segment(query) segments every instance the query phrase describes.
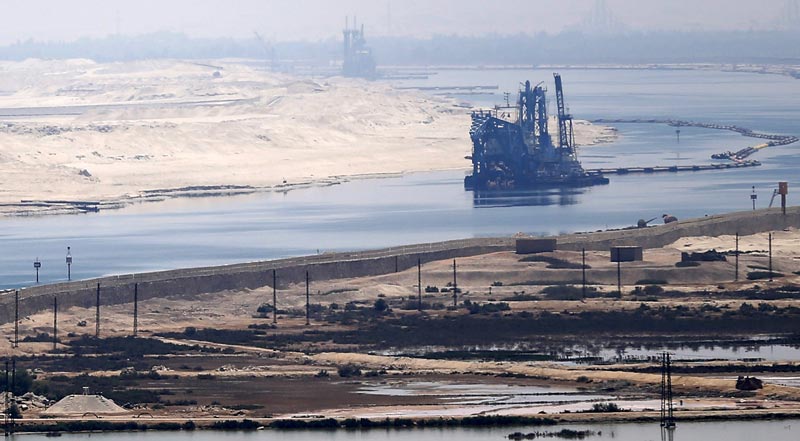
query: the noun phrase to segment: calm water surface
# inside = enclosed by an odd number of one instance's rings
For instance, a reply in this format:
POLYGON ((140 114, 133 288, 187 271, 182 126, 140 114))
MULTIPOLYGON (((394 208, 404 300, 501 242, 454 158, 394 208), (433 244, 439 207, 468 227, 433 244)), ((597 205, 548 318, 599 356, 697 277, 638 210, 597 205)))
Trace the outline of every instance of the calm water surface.
MULTIPOLYGON (((139 441, 161 440, 168 441, 208 441, 215 440, 238 441, 274 440, 279 441, 322 440, 345 441, 401 441, 504 440, 508 434, 515 432, 556 431, 564 428, 599 431, 603 435, 585 438, 589 440, 643 441, 662 440, 658 423, 644 424, 601 424, 569 425, 540 428, 519 427, 496 429, 429 429, 407 430, 333 431, 290 431, 228 432, 186 432, 87 434, 66 434, 61 438, 66 440, 139 441)), ((672 439, 676 441, 753 441, 760 440, 781 441, 793 441, 800 438, 800 420, 784 420, 780 421, 679 423, 672 439)), ((25 435, 24 440, 46 440, 44 435, 25 435)))

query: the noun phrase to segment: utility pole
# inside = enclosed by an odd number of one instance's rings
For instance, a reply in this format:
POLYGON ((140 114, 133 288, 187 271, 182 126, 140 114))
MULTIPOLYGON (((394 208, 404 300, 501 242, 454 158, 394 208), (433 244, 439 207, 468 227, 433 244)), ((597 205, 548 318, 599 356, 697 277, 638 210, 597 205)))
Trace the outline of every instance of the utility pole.
POLYGON ((735 236, 735 281, 739 281, 739 233, 737 232, 735 236))
MULTIPOLYGON (((15 357, 12 357, 11 364, 11 386, 10 391, 12 396, 15 396, 16 386, 16 361, 15 357)), ((12 421, 13 423, 13 418, 12 421)))
POLYGON ((134 283, 134 308, 133 331, 133 335, 135 338, 138 334, 138 283, 134 283))
POLYGON ((57 296, 54 296, 53 322, 53 350, 56 351, 57 349, 57 344, 58 340, 57 333, 57 326, 58 318, 57 320, 58 311, 58 307, 57 296))
POLYGON ((586 252, 585 248, 582 248, 582 297, 586 299, 586 252))
POLYGON ((661 369, 662 373, 661 390, 661 427, 670 432, 675 429, 674 409, 672 388, 671 375, 671 361, 670 354, 665 351, 662 355, 662 364, 661 369))
MULTIPOLYGON (((15 397, 16 389, 16 359, 12 356, 12 363, 11 376, 12 376, 10 393, 13 398, 13 405, 16 405, 16 395, 15 397)), ((7 407, 8 414, 6 416, 10 418, 10 433, 13 434, 15 427, 15 419, 14 415, 10 412, 10 408, 7 407)))
POLYGON ((421 276, 421 258, 418 258, 418 311, 421 312, 422 310, 422 297, 421 276))
POLYGON ((752 203, 752 208, 754 212, 756 209, 756 205, 757 195, 755 190, 755 186, 752 186, 752 192, 750 196, 752 203))
POLYGON ((622 294, 621 285, 621 260, 619 257, 617 260, 617 269, 618 287, 618 291, 621 295, 622 294))
POLYGON ((772 243, 773 237, 772 233, 769 233, 768 237, 769 245, 769 281, 773 283, 773 274, 772 255, 772 243))
POLYGON ((96 333, 95 337, 99 339, 100 335, 100 283, 97 283, 96 288, 96 333))
POLYGON ((14 337, 14 348, 18 348, 19 338, 19 290, 15 290, 15 314, 14 337))
POLYGON ((306 271, 306 326, 310 325, 310 288, 309 273, 310 272, 306 271))
POLYGON ((5 394, 4 411, 5 416, 4 427, 4 432, 6 437, 10 436, 9 413, 10 402, 9 379, 9 362, 7 359, 5 362, 5 385, 4 390, 5 394))
POLYGON ((276 269, 273 269, 272 272, 273 284, 272 282, 273 292, 273 324, 277 324, 277 316, 278 312, 277 305, 277 278, 276 269))
POLYGON ((456 259, 454 259, 453 262, 453 308, 457 307, 457 298, 458 294, 457 281, 457 266, 456 259))

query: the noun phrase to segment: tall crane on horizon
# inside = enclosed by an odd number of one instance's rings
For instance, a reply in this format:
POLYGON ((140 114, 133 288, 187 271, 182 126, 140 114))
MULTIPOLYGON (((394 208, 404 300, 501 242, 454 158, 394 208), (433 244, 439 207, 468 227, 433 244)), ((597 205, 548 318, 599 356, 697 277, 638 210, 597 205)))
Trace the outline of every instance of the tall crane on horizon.
POLYGON ((795 30, 800 29, 800 2, 797 0, 786 0, 784 4, 783 10, 779 20, 782 28, 786 30, 795 30))
POLYGON ((276 67, 275 58, 275 52, 273 44, 268 44, 257 31, 254 30, 253 32, 256 38, 259 42, 264 50, 265 54, 265 62, 269 71, 274 72, 276 67))

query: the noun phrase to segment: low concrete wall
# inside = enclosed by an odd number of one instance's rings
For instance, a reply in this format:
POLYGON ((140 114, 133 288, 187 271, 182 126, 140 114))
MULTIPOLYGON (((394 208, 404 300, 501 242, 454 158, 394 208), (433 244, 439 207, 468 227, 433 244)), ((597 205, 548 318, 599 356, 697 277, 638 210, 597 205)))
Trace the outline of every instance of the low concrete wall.
MULTIPOLYGON (((762 232, 782 230, 789 227, 800 228, 800 207, 789 207, 786 215, 782 215, 781 208, 733 213, 686 220, 642 229, 635 228, 631 229, 580 234, 571 234, 558 237, 558 249, 580 251, 583 247, 587 250, 603 251, 615 246, 640 246, 644 248, 660 248, 684 237, 733 235, 737 233, 743 236, 762 232)), ((730 247, 733 248, 733 240, 730 247)))
MULTIPOLYGON (((515 250, 515 240, 510 238, 482 238, 398 247, 372 251, 327 254, 295 258, 212 267, 175 270, 131 275, 112 276, 88 280, 31 287, 20 291, 20 317, 52 308, 54 296, 58 296, 60 309, 72 306, 91 307, 95 306, 95 288, 98 282, 101 286, 101 305, 129 303, 133 301, 134 284, 139 283, 139 300, 157 297, 191 295, 271 286, 273 269, 277 271, 279 288, 305 281, 305 272, 309 270, 311 281, 361 277, 391 273, 414 267, 418 260, 426 262, 515 250)), ((735 213, 689 220, 648 228, 565 235, 558 237, 558 248, 564 250, 608 250, 613 246, 640 246, 644 248, 658 248, 688 236, 715 236, 738 233, 744 235, 793 227, 800 227, 800 207, 790 207, 784 217, 779 209, 735 213)), ((14 291, 0 293, 0 323, 8 323, 14 320, 14 291)))
MULTIPOLYGON (((53 308, 53 297, 58 297, 59 309, 75 306, 94 307, 96 300, 96 287, 99 282, 101 289, 101 305, 133 303, 134 284, 138 283, 138 295, 140 300, 157 297, 176 296, 186 296, 230 290, 252 289, 272 285, 272 271, 276 270, 279 288, 284 288, 292 284, 304 283, 307 270, 312 281, 351 278, 385 274, 408 269, 417 265, 418 260, 426 262, 478 255, 501 251, 513 250, 513 240, 509 238, 487 238, 405 246, 373 251, 327 254, 294 258, 212 267, 176 270, 130 275, 113 276, 87 280, 31 287, 20 290, 20 317, 53 308)), ((0 295, 0 324, 14 321, 14 291, 8 291, 0 295)))

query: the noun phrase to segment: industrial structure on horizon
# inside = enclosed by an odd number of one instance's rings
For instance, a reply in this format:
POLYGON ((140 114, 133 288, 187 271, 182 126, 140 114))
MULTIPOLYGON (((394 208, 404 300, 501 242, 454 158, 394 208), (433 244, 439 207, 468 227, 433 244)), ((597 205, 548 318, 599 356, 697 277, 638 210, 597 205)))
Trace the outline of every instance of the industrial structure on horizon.
POLYGON ((366 43, 363 24, 358 28, 355 16, 353 19, 353 27, 350 29, 349 18, 346 18, 345 28, 343 31, 344 40, 343 45, 343 57, 342 74, 346 77, 364 78, 371 79, 376 77, 376 65, 370 48, 366 46, 366 43))
POLYGON ((531 81, 526 81, 515 106, 497 107, 493 110, 472 112, 472 125, 470 133, 473 144, 473 153, 467 158, 472 160, 473 173, 465 178, 465 188, 477 190, 504 190, 551 187, 575 187, 608 184, 609 180, 602 173, 586 171, 577 159, 572 116, 566 113, 561 77, 554 73, 558 114, 558 145, 554 144, 548 130, 548 121, 545 89, 541 83, 531 88, 531 81))

